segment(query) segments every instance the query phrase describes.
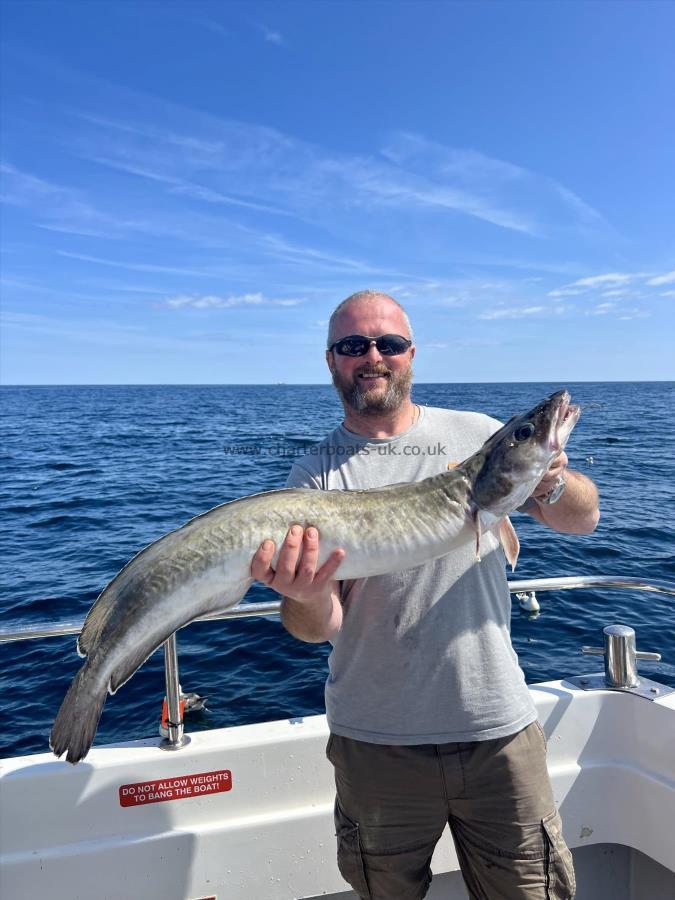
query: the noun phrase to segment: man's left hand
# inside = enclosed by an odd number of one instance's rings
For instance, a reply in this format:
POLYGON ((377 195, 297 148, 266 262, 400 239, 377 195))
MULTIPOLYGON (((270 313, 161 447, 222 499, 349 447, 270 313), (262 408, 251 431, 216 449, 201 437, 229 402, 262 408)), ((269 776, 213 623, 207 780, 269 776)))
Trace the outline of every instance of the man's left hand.
POLYGON ((520 508, 541 523, 562 533, 579 534, 590 534, 595 528, 599 520, 598 495, 597 489, 591 480, 577 471, 568 468, 568 458, 565 452, 560 451, 524 506, 520 508), (561 476, 565 478, 566 488, 559 500, 553 505, 543 502, 551 490, 558 482, 561 476))
POLYGON ((560 477, 564 474, 568 464, 568 458, 565 452, 561 451, 554 459, 544 476, 534 490, 531 496, 535 499, 543 499, 556 485, 560 477))

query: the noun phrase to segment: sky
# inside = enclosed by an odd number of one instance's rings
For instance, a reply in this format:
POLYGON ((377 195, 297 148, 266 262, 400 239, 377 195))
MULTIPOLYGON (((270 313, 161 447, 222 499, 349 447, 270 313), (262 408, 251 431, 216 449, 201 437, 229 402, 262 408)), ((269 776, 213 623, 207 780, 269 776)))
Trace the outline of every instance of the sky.
POLYGON ((0 160, 2 215, 0 378, 3 384, 194 383, 328 383, 323 347, 331 309, 354 291, 370 287, 393 295, 406 307, 415 329, 417 382, 644 380, 675 379, 675 71, 673 2, 431 2, 332 1, 213 2, 2 0, 2 73, 0 160))

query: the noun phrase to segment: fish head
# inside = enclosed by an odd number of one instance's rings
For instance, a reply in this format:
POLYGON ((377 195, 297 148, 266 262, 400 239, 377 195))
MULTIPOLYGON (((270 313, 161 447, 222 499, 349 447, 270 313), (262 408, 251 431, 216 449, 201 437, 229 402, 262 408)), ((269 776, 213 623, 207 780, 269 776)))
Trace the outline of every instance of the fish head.
POLYGON ((496 519, 507 515, 526 501, 542 478, 555 458, 565 447, 580 414, 580 406, 571 404, 568 390, 560 390, 541 402, 528 412, 513 417, 487 441, 476 456, 476 466, 472 488, 472 499, 479 510, 492 514, 496 519))

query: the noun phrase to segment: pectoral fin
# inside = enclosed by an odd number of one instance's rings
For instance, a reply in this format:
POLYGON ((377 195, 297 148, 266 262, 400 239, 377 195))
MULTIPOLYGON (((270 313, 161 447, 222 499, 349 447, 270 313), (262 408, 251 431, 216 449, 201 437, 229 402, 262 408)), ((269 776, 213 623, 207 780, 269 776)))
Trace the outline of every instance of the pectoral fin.
POLYGON ((508 561, 513 571, 515 571, 520 548, 519 538, 509 518, 505 517, 498 523, 498 535, 508 561))
POLYGON ((480 550, 481 532, 480 512, 477 507, 471 512, 471 518, 475 531, 475 536, 476 544, 475 542, 476 551, 475 558, 476 562, 481 562, 480 550))

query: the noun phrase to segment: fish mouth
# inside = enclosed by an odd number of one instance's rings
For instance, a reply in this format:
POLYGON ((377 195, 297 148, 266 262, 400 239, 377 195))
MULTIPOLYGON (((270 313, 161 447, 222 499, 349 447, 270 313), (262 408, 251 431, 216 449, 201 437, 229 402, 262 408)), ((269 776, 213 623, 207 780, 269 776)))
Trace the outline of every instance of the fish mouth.
POLYGON ((565 390, 560 392, 558 406, 551 419, 551 428, 549 438, 549 449, 553 452, 561 452, 565 447, 572 431, 578 421, 581 411, 580 405, 572 404, 569 392, 565 390))

